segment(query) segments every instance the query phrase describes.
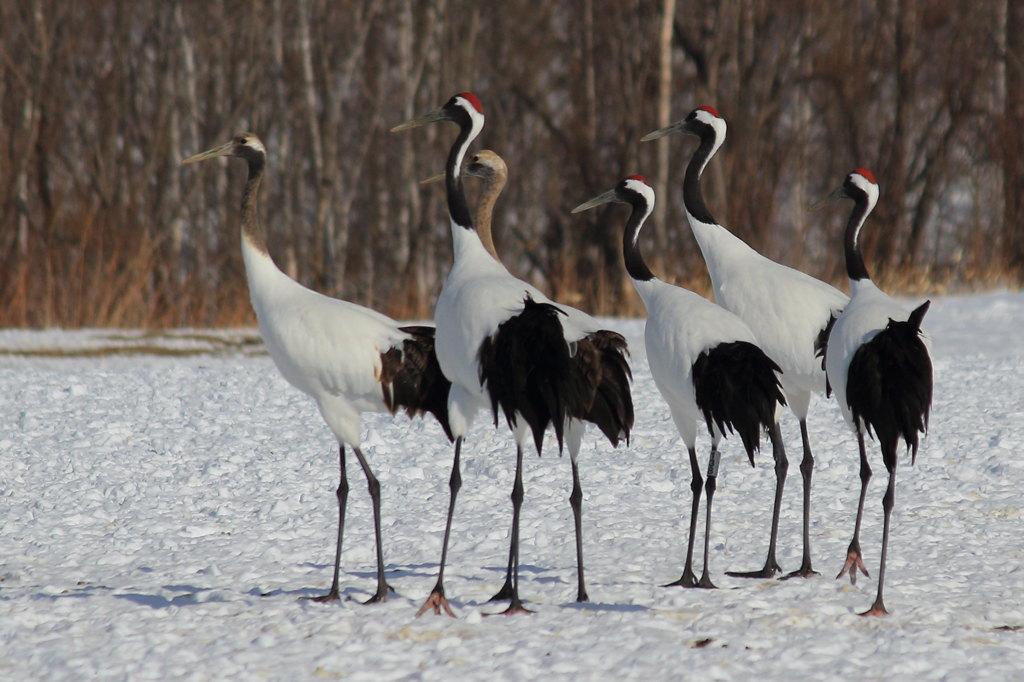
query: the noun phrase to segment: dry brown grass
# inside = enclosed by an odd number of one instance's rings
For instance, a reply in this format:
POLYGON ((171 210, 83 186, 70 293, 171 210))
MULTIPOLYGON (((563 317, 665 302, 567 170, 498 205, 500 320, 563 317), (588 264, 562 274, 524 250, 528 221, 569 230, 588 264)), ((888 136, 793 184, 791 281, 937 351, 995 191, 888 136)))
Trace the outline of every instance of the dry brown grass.
POLYGON ((9 259, 0 266, 0 284, 3 288, 0 303, 0 326, 28 328, 56 327, 69 328, 92 327, 139 328, 150 329, 183 326, 251 326, 255 320, 250 308, 244 280, 213 288, 191 275, 178 282, 167 266, 164 240, 145 231, 115 228, 116 216, 108 216, 102 225, 93 213, 82 216, 72 232, 68 226, 54 226, 45 237, 32 240, 27 252, 16 259, 9 259), (76 234, 75 242, 68 245, 61 235, 76 234))
MULTIPOLYGON (((74 232, 66 226, 53 227, 46 238, 33 241, 26 256, 0 263, 0 326, 20 328, 58 327, 69 328, 92 327, 163 329, 179 327, 252 327, 255 323, 240 262, 220 263, 215 271, 226 274, 220 284, 212 285, 196 273, 176 276, 168 257, 166 240, 151 235, 149 231, 118 228, 118 215, 101 220, 94 212, 81 216, 74 232), (78 234, 75 244, 61 243, 60 234, 78 234)), ((576 263, 567 255, 557 265, 547 287, 554 298, 597 315, 636 317, 646 312, 622 269, 599 270, 591 276, 582 276, 576 263)), ((976 258, 952 267, 940 268, 929 266, 878 274, 876 281, 889 292, 909 296, 923 296, 1021 286, 1022 275, 976 258)), ((409 287, 390 296, 385 312, 399 319, 429 319, 433 309, 433 296, 418 290, 416 277, 405 277, 409 287)), ((698 274, 672 282, 711 298, 710 283, 702 269, 698 274)), ((846 281, 835 281, 836 287, 846 290, 846 281)))

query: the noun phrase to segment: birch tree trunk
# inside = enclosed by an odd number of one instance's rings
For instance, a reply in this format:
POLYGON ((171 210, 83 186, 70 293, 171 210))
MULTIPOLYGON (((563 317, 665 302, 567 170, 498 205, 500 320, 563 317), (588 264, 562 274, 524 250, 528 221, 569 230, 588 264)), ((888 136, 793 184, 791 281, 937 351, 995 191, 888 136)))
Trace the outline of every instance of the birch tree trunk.
POLYGON ((1004 138, 1001 142, 1003 183, 1003 230, 1007 265, 1018 283, 1024 283, 1024 4, 1018 0, 1006 0, 1006 59, 1004 75, 1005 83, 1004 138))
MULTIPOLYGON (((677 0, 663 0, 658 46, 659 50, 657 128, 665 127, 670 124, 672 93, 672 58, 673 30, 677 0)), ((667 232, 669 165, 670 138, 663 138, 657 141, 657 152, 655 190, 657 199, 653 216, 655 232, 656 255, 654 259, 657 271, 664 271, 664 256, 668 248, 667 232)))

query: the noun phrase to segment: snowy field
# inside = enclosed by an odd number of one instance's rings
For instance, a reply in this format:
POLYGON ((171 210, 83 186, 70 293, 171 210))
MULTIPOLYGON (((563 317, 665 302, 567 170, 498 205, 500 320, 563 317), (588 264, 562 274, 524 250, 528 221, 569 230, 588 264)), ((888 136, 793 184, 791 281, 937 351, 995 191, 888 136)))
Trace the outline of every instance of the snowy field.
MULTIPOLYGON (((371 416, 365 420, 365 451, 382 484, 385 557, 395 594, 383 605, 361 606, 375 587, 370 499, 354 460, 342 581, 347 600, 325 605, 301 599, 327 591, 336 521, 336 446, 311 402, 287 385, 252 340, 253 332, 183 332, 157 337, 89 332, 0 332, 0 680, 578 679, 1024 679, 1024 293, 938 297, 924 323, 934 337, 936 386, 930 431, 914 467, 900 461, 886 591, 888 618, 860 618, 875 596, 885 472, 876 450, 861 545, 872 578, 836 581, 853 525, 858 489, 856 446, 835 405, 817 398, 809 420, 817 459, 811 532, 816 579, 748 581, 726 577, 725 570, 759 568, 764 560, 774 477, 768 447, 752 470, 737 443, 726 442, 715 507, 710 566, 718 591, 662 588, 681 573, 690 495, 686 455, 651 378, 643 349, 641 320, 611 320, 631 340, 637 420, 631 445, 614 450, 591 434, 581 456, 589 603, 576 605, 569 462, 552 454, 526 459, 521 592, 534 616, 484 618, 501 607, 484 602, 501 584, 507 549, 513 457, 509 437, 479 418, 464 453, 464 483, 456 514, 446 587, 458 618, 414 615, 434 583, 447 501, 451 450, 435 423, 371 416)), ((799 428, 788 412, 783 423, 791 464, 781 526, 779 561, 787 571, 800 564, 799 428)))

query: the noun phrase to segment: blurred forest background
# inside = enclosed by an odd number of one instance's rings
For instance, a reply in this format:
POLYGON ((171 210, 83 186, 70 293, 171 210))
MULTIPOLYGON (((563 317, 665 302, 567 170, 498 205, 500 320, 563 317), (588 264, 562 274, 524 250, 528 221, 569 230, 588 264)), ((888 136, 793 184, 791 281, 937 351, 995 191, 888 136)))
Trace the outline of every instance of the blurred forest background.
POLYGON ((238 244, 238 208, 246 169, 236 160, 181 167, 181 159, 251 129, 265 140, 271 157, 262 199, 272 254, 283 269, 307 286, 405 318, 429 318, 452 254, 442 185, 420 186, 418 181, 441 170, 456 129, 448 123, 392 136, 389 127, 439 106, 457 91, 471 90, 481 97, 488 121, 477 145, 505 156, 511 179, 495 213, 496 242, 510 270, 560 299, 603 315, 641 312, 620 265, 623 206, 573 217, 570 209, 632 173, 644 174, 658 189, 659 209, 641 240, 657 274, 707 293, 707 274, 683 214, 680 181, 696 139, 680 136, 641 145, 640 136, 709 103, 729 121, 729 138, 706 172, 705 194, 714 216, 767 256, 845 286, 840 238, 850 207, 841 204, 813 214, 804 210, 857 166, 872 169, 881 186, 881 198, 865 234, 869 266, 876 277, 902 292, 1021 285, 1024 275, 1024 4, 1014 0, 870 0, 836 3, 819 0, 572 0, 567 2, 439 0, 0 0, 0 326, 194 326, 253 324, 238 244))

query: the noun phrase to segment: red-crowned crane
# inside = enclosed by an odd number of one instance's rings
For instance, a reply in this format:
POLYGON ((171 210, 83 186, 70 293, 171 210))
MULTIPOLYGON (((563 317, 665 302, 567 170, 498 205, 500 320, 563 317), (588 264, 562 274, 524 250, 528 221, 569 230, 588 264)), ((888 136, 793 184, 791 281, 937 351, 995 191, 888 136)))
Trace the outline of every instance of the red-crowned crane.
MULTIPOLYGON (((810 496, 814 460, 808 435, 806 420, 812 392, 825 392, 825 377, 818 354, 830 326, 848 301, 848 297, 837 289, 804 273, 766 258, 715 221, 705 204, 701 190, 700 177, 706 165, 725 140, 727 123, 712 107, 703 106, 694 110, 684 119, 647 135, 642 140, 653 140, 676 132, 699 136, 700 142, 686 169, 683 187, 684 202, 689 224, 707 265, 717 303, 740 317, 753 331, 760 347, 783 369, 782 384, 789 407, 799 420, 803 450, 800 468, 803 480, 802 559, 800 568, 788 575, 808 577, 816 574, 812 567, 810 547, 810 496)), ((735 577, 768 578, 781 571, 775 556, 782 496, 788 465, 784 447, 775 449, 776 487, 768 552, 763 569, 750 572, 728 572, 735 577)))
POLYGON ((553 426, 561 450, 565 438, 581 437, 582 419, 596 423, 613 444, 628 437, 633 418, 625 340, 621 335, 605 330, 589 315, 552 301, 533 286, 512 276, 484 247, 473 224, 463 190, 460 170, 468 147, 480 133, 485 119, 479 99, 468 91, 452 96, 443 107, 391 129, 396 132, 438 121, 453 121, 461 129, 451 148, 445 167, 446 192, 455 257, 435 307, 438 359, 442 370, 452 383, 448 407, 456 445, 450 484, 450 500, 437 583, 418 613, 431 609, 453 615, 444 592, 443 577, 455 500, 461 484, 460 463, 461 444, 478 409, 489 407, 497 424, 499 407, 516 440, 516 474, 512 492, 513 514, 511 537, 513 572, 507 614, 527 612, 520 600, 518 579, 519 515, 523 498, 522 469, 523 449, 532 441, 539 454, 546 427, 553 426))
POLYGON ((919 446, 919 433, 926 433, 933 389, 932 365, 928 339, 920 325, 930 304, 929 300, 909 312, 877 287, 869 277, 859 245, 860 232, 878 197, 878 187, 870 170, 857 169, 847 175, 843 183, 829 198, 849 198, 855 202, 844 235, 845 262, 851 289, 851 299, 830 331, 825 350, 825 364, 828 380, 846 420, 856 434, 859 449, 861 488, 854 532, 845 563, 837 578, 848 572, 853 583, 859 568, 867 576, 858 542, 867 485, 872 473, 865 452, 864 433, 873 434, 878 441, 889 478, 883 501, 884 520, 879 574, 876 598, 870 609, 860 615, 886 615, 883 593, 891 515, 894 499, 898 443, 902 437, 914 463, 919 446))
POLYGON ((229 142, 183 160, 185 164, 223 156, 242 158, 248 165, 248 177, 242 196, 241 245, 251 300, 264 344, 278 369, 288 382, 314 399, 322 416, 339 443, 340 482, 336 492, 338 507, 338 532, 331 589, 317 601, 332 601, 339 598, 339 576, 347 497, 346 444, 352 449, 367 479, 373 507, 377 565, 377 589, 367 603, 386 600, 389 587, 385 579, 380 520, 380 486, 360 448, 360 413, 406 411, 410 416, 431 412, 451 439, 446 406, 450 384, 442 373, 434 351, 434 328, 423 326, 405 326, 367 307, 328 297, 302 286, 280 270, 270 256, 259 209, 259 191, 268 158, 264 144, 252 132, 235 135, 229 142))
POLYGON ((758 347, 754 334, 739 317, 691 291, 667 283, 655 277, 646 264, 638 248, 639 231, 655 205, 655 190, 639 175, 626 177, 613 189, 573 209, 573 214, 609 202, 626 203, 633 207, 623 232, 623 253, 626 269, 649 314, 645 328, 645 341, 651 372, 687 449, 691 468, 692 506, 685 564, 682 576, 671 585, 713 588, 708 566, 712 503, 720 458, 718 447, 721 438, 734 431, 740 436, 751 464, 763 431, 769 431, 773 444, 779 440, 775 414, 785 403, 778 375, 781 368, 758 347), (702 576, 696 580, 691 567, 702 482, 706 491, 706 518, 702 576), (702 480, 695 448, 698 420, 704 421, 713 440, 705 484, 702 480))

